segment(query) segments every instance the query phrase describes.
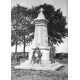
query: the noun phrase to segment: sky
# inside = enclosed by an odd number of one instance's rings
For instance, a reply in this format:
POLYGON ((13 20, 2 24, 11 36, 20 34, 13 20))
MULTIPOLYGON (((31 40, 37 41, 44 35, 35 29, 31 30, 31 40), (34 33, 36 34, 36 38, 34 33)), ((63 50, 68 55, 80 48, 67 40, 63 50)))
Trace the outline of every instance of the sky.
MULTIPOLYGON (((29 7, 40 5, 45 3, 53 5, 55 8, 55 9, 59 9, 60 8, 63 14, 64 17, 65 15, 67 19, 66 19, 68 23, 68 0, 11 0, 11 7, 15 6, 17 4, 21 4, 19 5, 27 7, 31 8, 29 7)), ((68 38, 64 39, 63 38, 64 43, 61 43, 59 46, 55 45, 56 46, 56 50, 58 50, 55 52, 68 52, 68 38)), ((23 51, 23 49, 21 45, 18 49, 18 51, 23 51)), ((14 47, 11 47, 11 48, 12 53, 15 49, 14 47)), ((67 25, 66 27, 68 27, 67 25)))
POLYGON ((62 11, 64 16, 65 16, 69 15, 67 13, 68 9, 67 11, 68 4, 68 0, 11 0, 11 7, 17 4, 20 4, 22 6, 30 7, 42 4, 46 3, 54 5, 54 6, 56 9, 61 8, 61 12, 62 11))

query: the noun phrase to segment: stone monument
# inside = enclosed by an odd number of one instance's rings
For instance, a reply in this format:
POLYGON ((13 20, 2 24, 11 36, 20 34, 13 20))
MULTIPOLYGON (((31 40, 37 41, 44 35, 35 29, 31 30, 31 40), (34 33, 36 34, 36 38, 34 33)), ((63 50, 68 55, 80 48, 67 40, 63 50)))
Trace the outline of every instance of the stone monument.
POLYGON ((34 18, 35 29, 34 40, 33 44, 34 44, 29 56, 29 60, 26 60, 23 64, 22 62, 19 66, 15 66, 15 69, 28 69, 43 70, 55 70, 61 67, 62 65, 63 67, 63 64, 59 64, 59 62, 54 62, 56 63, 51 64, 51 62, 49 58, 50 47, 48 45, 48 36, 47 25, 48 21, 45 17, 43 13, 43 9, 41 7, 40 12, 41 13, 39 13, 37 18, 35 20, 34 18), (38 63, 33 64, 35 63, 32 63, 32 58, 33 52, 36 47, 38 47, 40 50, 42 54, 41 61, 41 63, 37 64, 38 63))
POLYGON ((42 55, 41 59, 42 63, 47 63, 47 65, 50 61, 49 60, 49 52, 48 39, 48 35, 47 31, 48 33, 47 29, 47 25, 48 21, 49 20, 45 19, 44 13, 43 15, 43 10, 41 7, 40 12, 37 18, 35 19, 34 20, 35 28, 34 41, 34 47, 33 48, 39 47, 40 51, 41 49, 42 55))

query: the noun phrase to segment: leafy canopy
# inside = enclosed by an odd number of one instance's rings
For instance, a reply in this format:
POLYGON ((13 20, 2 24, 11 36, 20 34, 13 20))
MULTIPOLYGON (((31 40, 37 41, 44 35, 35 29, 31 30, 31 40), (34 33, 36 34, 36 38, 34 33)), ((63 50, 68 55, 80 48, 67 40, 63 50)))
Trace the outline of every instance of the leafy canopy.
POLYGON ((67 22, 66 21, 66 17, 64 16, 63 15, 61 11, 60 10, 60 9, 55 10, 54 6, 49 4, 42 4, 44 5, 35 6, 34 8, 34 6, 31 8, 30 9, 19 5, 13 7, 11 11, 11 17, 12 25, 14 29, 17 28, 19 32, 20 24, 22 28, 23 27, 23 23, 22 21, 21 23, 21 18, 23 22, 23 19, 24 21, 23 17, 22 19, 21 16, 22 14, 27 21, 27 23, 28 25, 25 24, 24 28, 28 28, 26 30, 27 33, 28 31, 28 35, 29 35, 26 40, 31 41, 32 41, 34 37, 34 31, 35 27, 32 23, 32 22, 36 17, 37 19, 37 17, 39 13, 40 8, 43 8, 44 9, 43 13, 44 13, 46 19, 49 21, 47 25, 48 33, 48 35, 49 43, 58 44, 63 42, 62 38, 66 38, 68 35, 68 29, 66 28, 67 22), (32 35, 29 34, 33 33, 32 35), (13 24, 14 23, 16 24, 13 24))
POLYGON ((24 37, 26 34, 27 37, 25 39, 26 42, 28 43, 32 41, 32 38, 29 37, 34 37, 29 35, 31 32, 31 30, 29 30, 29 27, 33 26, 30 24, 29 18, 27 18, 28 14, 27 15, 28 8, 21 6, 19 4, 16 6, 12 7, 11 12, 11 22, 12 26, 11 37, 11 45, 14 46, 16 41, 18 42, 18 44, 25 42, 24 41, 23 35, 24 37))
POLYGON ((66 19, 66 17, 64 17, 61 11, 60 10, 60 9, 55 10, 54 6, 53 6, 49 4, 42 4, 44 5, 35 6, 37 7, 32 7, 29 12, 31 15, 32 19, 38 18, 37 17, 39 13, 40 8, 43 8, 44 9, 43 13, 44 13, 46 19, 49 21, 47 26, 48 32, 49 43, 50 42, 51 42, 55 44, 62 43, 63 42, 62 38, 64 38, 68 36, 68 30, 69 29, 65 28, 67 24, 66 19))

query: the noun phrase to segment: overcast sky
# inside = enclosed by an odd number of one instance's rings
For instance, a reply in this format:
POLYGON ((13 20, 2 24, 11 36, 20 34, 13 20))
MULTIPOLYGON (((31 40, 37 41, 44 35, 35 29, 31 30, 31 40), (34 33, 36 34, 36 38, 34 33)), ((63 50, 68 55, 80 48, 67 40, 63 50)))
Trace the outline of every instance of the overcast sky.
POLYGON ((13 6, 17 4, 19 4, 23 6, 30 7, 42 4, 46 3, 54 5, 54 6, 56 9, 61 8, 62 12, 63 10, 63 15, 66 16, 67 16, 67 8, 68 4, 67 6, 67 0, 11 0, 11 6, 13 6))
MULTIPOLYGON (((17 4, 20 4, 22 6, 30 7, 42 4, 46 3, 51 4, 57 9, 61 8, 61 11, 64 13, 62 14, 68 18, 68 0, 11 0, 11 7, 12 7, 17 4)), ((57 50, 57 52, 68 52, 68 39, 64 39, 64 45, 63 43, 58 46, 56 46, 57 50)), ((14 51, 12 48, 11 51, 14 51)), ((20 48, 19 51, 21 50, 22 51, 20 48)), ((68 19, 67 20, 68 22, 68 19)), ((67 27, 68 27, 68 26, 67 25, 67 27)))

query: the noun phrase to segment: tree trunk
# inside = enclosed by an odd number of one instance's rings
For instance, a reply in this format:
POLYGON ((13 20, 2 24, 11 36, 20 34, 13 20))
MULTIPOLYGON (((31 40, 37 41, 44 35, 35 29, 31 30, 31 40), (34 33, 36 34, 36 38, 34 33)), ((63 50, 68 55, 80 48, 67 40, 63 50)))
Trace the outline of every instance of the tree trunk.
POLYGON ((15 51, 15 59, 17 59, 17 42, 16 40, 15 51))
POLYGON ((23 36, 24 38, 23 46, 24 44, 23 52, 25 57, 25 35, 23 36))

